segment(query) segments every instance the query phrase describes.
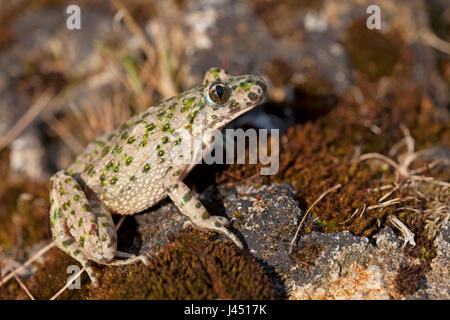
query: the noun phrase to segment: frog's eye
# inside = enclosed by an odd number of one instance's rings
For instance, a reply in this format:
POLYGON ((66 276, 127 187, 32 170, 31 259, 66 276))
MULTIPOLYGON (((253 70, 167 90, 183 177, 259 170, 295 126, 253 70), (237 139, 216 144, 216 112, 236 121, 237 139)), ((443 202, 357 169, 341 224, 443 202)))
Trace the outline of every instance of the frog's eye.
POLYGON ((227 102, 230 97, 230 90, 225 84, 218 82, 213 82, 210 86, 208 95, 210 100, 214 103, 217 104, 223 104, 227 102))

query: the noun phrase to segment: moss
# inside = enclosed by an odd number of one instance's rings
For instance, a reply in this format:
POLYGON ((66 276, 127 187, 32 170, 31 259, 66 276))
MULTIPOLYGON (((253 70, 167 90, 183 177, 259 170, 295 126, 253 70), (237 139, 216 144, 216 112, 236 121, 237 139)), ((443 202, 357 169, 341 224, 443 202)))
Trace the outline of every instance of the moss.
MULTIPOLYGON (((57 248, 52 248, 45 256, 45 258, 42 264, 36 263, 37 269, 32 278, 30 279, 21 279, 35 299, 40 299, 47 300, 54 296, 66 283, 67 279, 74 273, 67 273, 66 270, 71 265, 79 266, 79 263, 57 248)), ((8 299, 29 299, 25 292, 21 289, 16 289, 17 283, 13 278, 8 284, 11 284, 8 288, 8 299), (18 294, 15 296, 12 294, 18 294)), ((57 299, 68 299, 76 297, 80 290, 72 290, 68 289, 63 292, 57 299)), ((82 287, 90 287, 89 280, 85 272, 83 273, 81 279, 82 287)))
POLYGON ((302 243, 292 255, 293 258, 301 264, 305 265, 306 266, 315 265, 315 261, 320 255, 324 248, 324 246, 320 244, 307 242, 309 243, 302 243))
POLYGON ((370 80, 374 81, 379 79, 384 76, 388 76, 392 74, 398 63, 405 58, 405 45, 399 32, 393 31, 387 33, 383 33, 377 30, 371 30, 366 27, 366 18, 353 22, 347 29, 343 39, 343 43, 349 54, 353 67, 367 76, 370 80))
POLYGON ((300 12, 315 11, 319 11, 323 6, 324 1, 290 0, 278 1, 280 0, 266 0, 262 1, 258 0, 245 0, 245 2, 249 4, 266 25, 271 33, 274 37, 283 37, 290 36, 300 40, 303 35, 303 30, 299 26, 296 17, 300 12), (279 18, 283 16, 283 20, 279 18))
POLYGON ((424 282, 426 272, 430 269, 426 265, 420 264, 418 265, 409 265, 401 266, 398 271, 395 281, 395 289, 399 294, 404 296, 413 294, 419 289, 420 285, 424 282))
POLYGON ((7 181, 0 192, 0 246, 5 250, 10 249, 17 245, 18 238, 25 247, 50 238, 50 234, 48 218, 48 187, 47 183, 38 183, 27 181, 16 181, 14 184, 7 181), (28 194, 28 199, 21 202, 19 207, 18 202, 19 196, 23 194, 28 194))
MULTIPOLYGON (((93 288, 84 272, 81 290, 66 290, 58 299, 271 299, 277 297, 270 280, 263 267, 250 255, 238 249, 229 242, 214 240, 216 234, 200 232, 195 230, 182 230, 172 238, 172 242, 166 245, 158 256, 151 259, 148 267, 141 263, 120 267, 93 265, 100 283, 100 288, 93 288)), ((61 250, 55 248, 48 253, 44 263, 40 265, 32 279, 25 283, 36 299, 47 299, 53 296, 59 289, 63 287, 69 275, 65 271, 69 265, 80 265, 61 250)), ((11 293, 18 292, 14 298, 26 299, 25 293, 11 287, 11 293)))
POLYGON ((82 292, 81 297, 89 299, 264 299, 275 298, 275 293, 272 289, 270 279, 265 273, 262 266, 258 264, 254 258, 230 245, 211 239, 214 235, 190 230, 183 230, 176 235, 173 242, 164 247, 161 253, 150 261, 150 266, 146 267, 142 264, 137 264, 122 268, 106 267, 101 272, 100 279, 102 284, 100 288, 82 292))

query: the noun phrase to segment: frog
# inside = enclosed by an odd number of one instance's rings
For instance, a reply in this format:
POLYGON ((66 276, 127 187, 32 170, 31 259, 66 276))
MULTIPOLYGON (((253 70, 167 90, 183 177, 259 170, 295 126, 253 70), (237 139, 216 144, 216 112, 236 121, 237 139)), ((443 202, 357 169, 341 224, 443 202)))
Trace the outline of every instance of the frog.
POLYGON ((262 77, 254 75, 231 76, 223 68, 211 68, 206 71, 201 85, 152 106, 140 113, 133 116, 120 126, 112 131, 103 134, 88 144, 84 150, 67 169, 56 172, 50 179, 50 228, 55 245, 80 263, 87 273, 94 287, 98 287, 98 281, 90 261, 105 265, 125 265, 139 261, 148 264, 147 255, 136 255, 117 251, 117 232, 112 218, 113 214, 130 215, 145 211, 167 197, 172 200, 180 212, 188 218, 185 227, 190 226, 200 230, 220 233, 231 239, 238 248, 243 249, 243 244, 230 229, 230 222, 227 217, 210 214, 192 191, 183 181, 186 176, 212 147, 214 131, 220 130, 231 121, 252 109, 264 100, 268 87, 262 77), (190 146, 185 144, 189 137, 201 142, 201 148, 195 148, 189 161, 180 161, 184 154, 173 150, 186 150, 190 146))

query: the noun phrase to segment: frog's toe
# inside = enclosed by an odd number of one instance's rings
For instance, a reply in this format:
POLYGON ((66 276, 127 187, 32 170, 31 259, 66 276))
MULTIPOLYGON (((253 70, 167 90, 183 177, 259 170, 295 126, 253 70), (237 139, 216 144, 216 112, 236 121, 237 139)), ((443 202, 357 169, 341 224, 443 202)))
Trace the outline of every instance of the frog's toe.
POLYGON ((91 266, 87 263, 84 266, 84 268, 90 279, 93 287, 98 287, 98 281, 96 276, 91 266))
POLYGON ((138 257, 144 265, 148 266, 149 264, 149 263, 148 259, 146 255, 142 255, 138 256, 138 257))

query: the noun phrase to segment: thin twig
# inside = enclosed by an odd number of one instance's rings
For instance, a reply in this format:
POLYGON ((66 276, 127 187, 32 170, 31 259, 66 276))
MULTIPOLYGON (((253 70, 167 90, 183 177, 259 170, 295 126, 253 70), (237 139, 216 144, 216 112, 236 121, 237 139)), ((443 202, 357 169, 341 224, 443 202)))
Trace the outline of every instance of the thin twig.
POLYGON ((79 271, 68 281, 67 282, 55 295, 50 298, 50 300, 54 300, 68 288, 77 278, 81 276, 81 275, 85 270, 84 266, 80 271, 79 271))
POLYGON ((378 202, 380 203, 382 202, 390 196, 396 191, 400 188, 401 184, 399 184, 395 186, 392 190, 382 197, 380 198, 378 202))
POLYGON ((306 217, 313 207, 324 198, 327 194, 336 190, 341 187, 341 184, 338 184, 322 193, 319 197, 308 209, 302 219, 290 244, 289 253, 290 254, 292 253, 292 249, 295 242, 298 236, 298 234, 306 218, 306 217))
POLYGON ((394 226, 401 232, 404 238, 404 242, 402 247, 405 247, 407 243, 409 243, 413 246, 416 246, 414 239, 415 234, 408 229, 406 225, 401 222, 395 215, 392 215, 388 217, 388 219, 392 224, 394 226))
POLYGON ((358 207, 354 212, 349 218, 344 221, 338 224, 343 224, 350 220, 358 213, 359 209, 358 207))
POLYGON ((428 29, 422 29, 419 33, 421 37, 425 42, 426 43, 437 50, 438 50, 449 55, 450 55, 450 43, 441 39, 428 29))
POLYGON ((28 289, 25 285, 15 273, 14 276, 14 277, 19 284, 20 286, 26 293, 31 300, 35 300, 35 299, 28 289))
POLYGON ((362 161, 371 159, 375 159, 380 160, 392 166, 393 168, 398 169, 399 167, 400 166, 391 159, 381 154, 377 153, 367 153, 362 155, 356 160, 358 161, 362 161))
POLYGON ((417 181, 423 181, 434 184, 440 185, 444 187, 448 188, 450 187, 450 183, 445 182, 443 181, 437 180, 431 177, 421 176, 413 175, 409 178, 412 180, 417 181))
POLYGON ((54 95, 52 89, 47 89, 39 96, 33 104, 27 111, 19 120, 0 140, 0 151, 8 145, 24 131, 27 127, 45 108, 49 106, 52 99, 54 95))
POLYGON ((116 230, 117 232, 126 218, 127 217, 126 215, 122 215, 116 226, 116 230))
POLYGON ((368 207, 367 210, 372 210, 378 208, 385 208, 385 207, 400 203, 401 202, 400 199, 402 198, 396 198, 394 199, 393 199, 386 201, 385 202, 374 205, 368 207))
POLYGON ((54 245, 55 247, 55 242, 53 241, 47 245, 40 250, 23 264, 11 272, 3 278, 0 284, 1 285, 5 284, 8 281, 16 274, 23 269, 36 260, 46 252, 52 248, 54 245))
POLYGON ((64 125, 50 112, 43 114, 42 118, 46 123, 65 143, 72 151, 75 154, 79 154, 83 152, 84 147, 70 130, 68 130, 67 126, 64 125))
POLYGON ((156 56, 154 48, 150 44, 148 40, 127 9, 124 5, 121 0, 111 0, 116 9, 122 11, 124 21, 128 29, 139 38, 143 49, 146 55, 148 60, 154 65, 156 61, 155 60, 156 56))

